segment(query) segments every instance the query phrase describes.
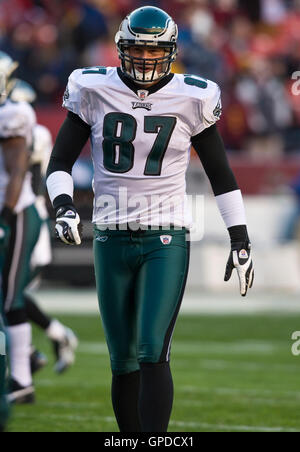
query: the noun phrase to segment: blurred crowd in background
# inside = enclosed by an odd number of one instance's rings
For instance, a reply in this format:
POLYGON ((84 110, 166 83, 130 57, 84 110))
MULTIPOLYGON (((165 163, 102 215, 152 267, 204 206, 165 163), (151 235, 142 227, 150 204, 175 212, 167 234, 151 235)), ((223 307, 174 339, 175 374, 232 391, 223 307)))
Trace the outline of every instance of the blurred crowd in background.
POLYGON ((114 35, 121 21, 127 13, 136 8, 147 4, 164 8, 179 25, 179 57, 173 71, 198 75, 217 81, 222 87, 224 112, 220 126, 227 148, 236 153, 247 153, 256 161, 273 159, 285 153, 300 153, 300 94, 291 89, 295 81, 291 78, 300 68, 300 0, 160 0, 154 1, 114 0, 1 0, 0 5, 0 48, 20 62, 19 77, 31 83, 37 91, 39 104, 60 104, 69 74, 76 68, 95 65, 117 66, 119 62, 114 42, 114 35))

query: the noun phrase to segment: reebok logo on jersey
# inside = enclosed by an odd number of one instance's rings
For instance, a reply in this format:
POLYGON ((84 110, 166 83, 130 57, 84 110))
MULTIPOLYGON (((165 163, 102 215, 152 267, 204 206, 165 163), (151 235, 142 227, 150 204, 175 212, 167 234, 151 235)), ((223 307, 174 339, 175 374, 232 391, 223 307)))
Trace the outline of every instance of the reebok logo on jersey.
POLYGON ((239 254, 239 258, 242 259, 248 259, 249 256, 248 255, 247 251, 244 249, 242 249, 239 254))
POLYGON ((164 236, 160 236, 160 239, 164 246, 165 245, 169 245, 171 242, 173 237, 169 235, 162 235, 164 236))
POLYGON ((97 239, 96 240, 103 243, 107 241, 108 240, 108 236, 99 236, 95 238, 97 239))
POLYGON ((152 103, 136 102, 132 102, 132 109, 143 108, 149 111, 152 109, 152 105, 153 105, 152 103))

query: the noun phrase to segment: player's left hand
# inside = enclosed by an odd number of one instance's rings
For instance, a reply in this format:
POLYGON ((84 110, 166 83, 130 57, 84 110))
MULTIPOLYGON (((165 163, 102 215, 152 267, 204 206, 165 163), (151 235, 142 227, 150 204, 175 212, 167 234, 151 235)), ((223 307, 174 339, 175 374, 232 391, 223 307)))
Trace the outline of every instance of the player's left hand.
POLYGON ((236 268, 238 274, 240 285, 240 292, 243 297, 245 297, 247 293, 248 289, 252 287, 254 279, 254 271, 253 264, 251 256, 251 244, 248 240, 247 242, 233 242, 231 245, 231 250, 229 258, 227 263, 225 275, 224 280, 229 281, 231 277, 233 269, 236 268))

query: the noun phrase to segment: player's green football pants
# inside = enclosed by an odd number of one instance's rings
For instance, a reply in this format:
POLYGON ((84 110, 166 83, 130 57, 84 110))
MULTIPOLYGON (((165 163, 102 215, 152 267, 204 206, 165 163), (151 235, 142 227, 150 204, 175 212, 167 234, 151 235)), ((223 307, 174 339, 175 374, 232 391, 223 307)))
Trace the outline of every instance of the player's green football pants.
POLYGON ((25 306, 24 291, 31 280, 32 276, 31 259, 33 251, 39 237, 42 221, 36 209, 35 205, 31 205, 17 215, 11 227, 11 233, 4 268, 2 274, 3 280, 4 309, 6 314, 12 312, 19 310, 24 310, 25 306))
POLYGON ((155 231, 149 230, 133 232, 127 231, 101 231, 96 228, 94 239, 95 272, 100 310, 111 361, 112 372, 117 375, 138 371, 140 362, 148 362, 152 363, 165 362, 169 360, 172 335, 184 292, 188 273, 190 248, 189 243, 186 239, 186 230, 165 230, 155 231))

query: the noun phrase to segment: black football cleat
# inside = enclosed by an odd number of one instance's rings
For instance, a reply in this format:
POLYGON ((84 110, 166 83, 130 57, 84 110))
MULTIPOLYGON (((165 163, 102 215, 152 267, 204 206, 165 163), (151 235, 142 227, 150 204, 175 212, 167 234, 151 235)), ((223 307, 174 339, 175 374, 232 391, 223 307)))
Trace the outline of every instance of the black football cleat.
POLYGON ((35 403, 35 392, 34 387, 33 385, 25 387, 22 386, 17 382, 13 379, 11 379, 8 386, 7 402, 11 404, 31 404, 35 403))
POLYGON ((46 366, 48 364, 48 360, 46 356, 42 353, 33 347, 31 353, 30 357, 31 373, 32 375, 36 373, 46 366))

